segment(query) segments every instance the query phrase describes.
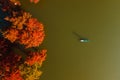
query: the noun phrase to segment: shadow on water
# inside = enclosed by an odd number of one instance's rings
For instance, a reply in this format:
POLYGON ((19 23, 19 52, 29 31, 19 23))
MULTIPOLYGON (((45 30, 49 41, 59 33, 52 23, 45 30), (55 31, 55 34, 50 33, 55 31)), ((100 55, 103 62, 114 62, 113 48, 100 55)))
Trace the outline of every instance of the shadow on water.
POLYGON ((76 32, 72 32, 78 39, 80 42, 89 42, 89 39, 84 37, 80 35, 76 32))

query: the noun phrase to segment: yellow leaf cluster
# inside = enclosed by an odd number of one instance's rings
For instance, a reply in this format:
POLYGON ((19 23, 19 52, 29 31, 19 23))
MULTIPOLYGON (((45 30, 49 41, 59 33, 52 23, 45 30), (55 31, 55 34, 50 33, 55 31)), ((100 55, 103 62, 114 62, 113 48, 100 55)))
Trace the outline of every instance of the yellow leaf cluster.
POLYGON ((39 64, 35 63, 34 65, 30 66, 29 66, 25 64, 20 65, 19 68, 21 72, 21 76, 25 79, 23 80, 39 80, 40 77, 42 73, 39 69, 39 64))

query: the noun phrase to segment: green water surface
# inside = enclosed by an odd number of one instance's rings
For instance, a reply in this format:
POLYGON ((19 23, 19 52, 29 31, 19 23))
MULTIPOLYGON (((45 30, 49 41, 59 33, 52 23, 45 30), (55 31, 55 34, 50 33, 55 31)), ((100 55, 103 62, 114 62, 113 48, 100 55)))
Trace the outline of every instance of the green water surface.
POLYGON ((46 37, 44 41, 42 46, 43 46, 48 49, 47 55, 47 59, 43 65, 43 74, 40 79, 41 80, 120 80, 120 1, 118 0, 41 0, 39 1, 41 2, 36 5, 32 4, 30 4, 28 0, 22 0, 23 6, 23 7, 26 11, 31 12, 31 14, 44 24, 46 33, 46 37), (85 37, 89 39, 90 41, 86 43, 81 43, 76 35, 73 34, 73 32, 77 32, 80 35, 85 37))

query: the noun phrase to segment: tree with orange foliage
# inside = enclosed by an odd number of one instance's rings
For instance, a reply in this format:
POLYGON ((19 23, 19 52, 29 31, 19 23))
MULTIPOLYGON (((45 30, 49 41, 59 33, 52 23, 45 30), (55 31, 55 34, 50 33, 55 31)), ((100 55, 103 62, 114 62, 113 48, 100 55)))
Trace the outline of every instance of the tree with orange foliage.
POLYGON ((2 55, 3 57, 0 62, 0 75, 3 75, 2 80, 18 80, 22 80, 22 78, 19 72, 19 66, 18 65, 22 63, 20 63, 21 57, 21 56, 16 54, 12 52, 8 52, 10 53, 7 53, 7 55, 2 54, 4 55, 2 55), (17 78, 18 78, 19 79, 17 79, 17 78))
POLYGON ((12 16, 8 16, 4 18, 5 20, 11 22, 11 26, 9 28, 2 32, 3 36, 7 39, 11 41, 12 43, 15 42, 19 43, 20 44, 25 45, 26 48, 34 47, 38 47, 43 41, 45 36, 44 29, 44 28, 43 24, 39 22, 36 18, 32 18, 31 14, 24 11, 18 11, 21 12, 21 15, 17 15, 20 13, 16 12, 13 11, 12 16))
POLYGON ((26 53, 27 55, 28 56, 24 59, 21 58, 23 57, 13 52, 7 53, 7 55, 3 55, 3 57, 0 62, 0 76, 2 76, 2 80, 38 80, 40 76, 42 73, 40 69, 41 65, 42 67, 43 60, 44 62, 46 58, 46 54, 47 50, 43 49, 45 50, 41 50, 40 52, 32 52, 28 53, 30 54, 26 53))
POLYGON ((25 45, 26 48, 35 47, 39 46, 43 41, 45 36, 44 29, 43 28, 43 24, 41 24, 41 23, 37 21, 38 20, 34 18, 30 18, 26 24, 25 30, 23 30, 21 31, 21 35, 19 35, 18 43, 19 42, 21 44, 25 45))
POLYGON ((43 50, 40 52, 31 52, 27 58, 26 57, 25 64, 32 66, 33 64, 38 63, 40 65, 42 65, 43 61, 45 61, 46 57, 46 54, 47 50, 43 50))
POLYGON ((13 23, 15 27, 13 27, 13 24, 10 28, 10 29, 5 30, 7 31, 2 32, 4 37, 11 41, 13 44, 13 42, 17 42, 21 44, 25 45, 26 48, 34 47, 38 47, 43 41, 45 36, 43 24, 39 22, 36 18, 30 18, 26 20, 26 18, 21 18, 24 20, 21 20, 25 22, 21 23, 20 24, 19 18, 15 18, 17 19, 15 21, 12 17, 11 19, 6 18, 6 20, 13 22, 13 23), (21 24, 21 26, 18 25, 21 24))
POLYGON ((47 50, 43 50, 39 52, 32 52, 29 54, 28 55, 25 60, 23 65, 22 63, 19 67, 19 68, 21 71, 21 76, 26 80, 38 80, 40 77, 42 73, 42 70, 41 72, 40 68, 42 65, 43 61, 45 61, 46 55, 47 50))
MULTIPOLYGON (((8 22, 9 24, 10 25, 5 25, 1 27, 0 31, 2 35, 1 37, 0 35, 0 79, 3 80, 38 80, 40 77, 42 73, 42 72, 40 69, 42 65, 43 61, 45 61, 46 57, 46 54, 47 50, 45 49, 40 51, 32 52, 33 51, 25 48, 28 48, 35 49, 43 42, 45 35, 44 31, 44 27, 42 23, 37 20, 36 18, 32 18, 30 13, 28 13, 21 9, 19 0, 0 0, 0 10, 10 15, 4 15, 4 17, 0 18, 0 20, 4 20, 8 22), (24 45, 26 47, 20 47, 24 45), (21 44, 23 45, 20 45, 21 44), (25 53, 22 53, 23 52, 25 53)), ((40 1, 38 0, 29 0, 33 3, 37 3, 40 1)))

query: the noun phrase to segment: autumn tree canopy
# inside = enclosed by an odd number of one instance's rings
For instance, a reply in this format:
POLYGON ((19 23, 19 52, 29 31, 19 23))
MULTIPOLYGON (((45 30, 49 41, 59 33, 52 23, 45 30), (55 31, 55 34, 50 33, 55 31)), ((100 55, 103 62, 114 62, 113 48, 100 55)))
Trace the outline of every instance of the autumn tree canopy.
MULTIPOLYGON (((41 45, 43 41, 45 36, 44 25, 35 18, 32 17, 32 15, 21 8, 21 4, 19 0, 0 0, 0 80, 39 80, 40 77, 42 73, 41 69, 40 69, 43 63, 46 59, 47 53, 46 55, 47 50, 45 49, 35 51, 31 50, 36 48, 36 49, 41 45), (22 48, 18 46, 23 46, 22 48)), ((35 3, 35 4, 39 2, 39 0, 30 0, 31 3, 35 3)))
MULTIPOLYGON (((13 44, 14 42, 17 43, 24 45, 26 48, 34 47, 38 47, 43 41, 45 36, 44 30, 44 27, 42 23, 40 22, 35 18, 33 18, 31 14, 27 12, 26 12, 18 7, 20 7, 21 6, 16 7, 19 8, 19 11, 15 11, 11 9, 10 14, 11 12, 10 16, 7 16, 3 19, 5 20, 11 23, 11 24, 8 28, 3 31, 2 32, 3 36, 7 39, 11 41, 13 44)), ((12 0, 10 1, 14 2, 17 0, 12 0)), ((15 6, 17 5, 12 5, 15 6)))
MULTIPOLYGON (((5 19, 13 23, 12 27, 11 25, 10 28, 3 32, 3 36, 9 40, 13 43, 13 42, 17 42, 17 43, 25 45, 26 48, 34 47, 38 47, 43 41, 45 36, 44 29, 44 28, 43 24, 39 22, 36 18, 30 18, 28 19, 25 18, 27 14, 26 14, 24 18, 24 16, 20 18, 21 17, 19 17, 15 19, 11 18, 12 19, 7 18, 5 19)), ((29 14, 28 14, 27 18, 28 18, 29 14)))

